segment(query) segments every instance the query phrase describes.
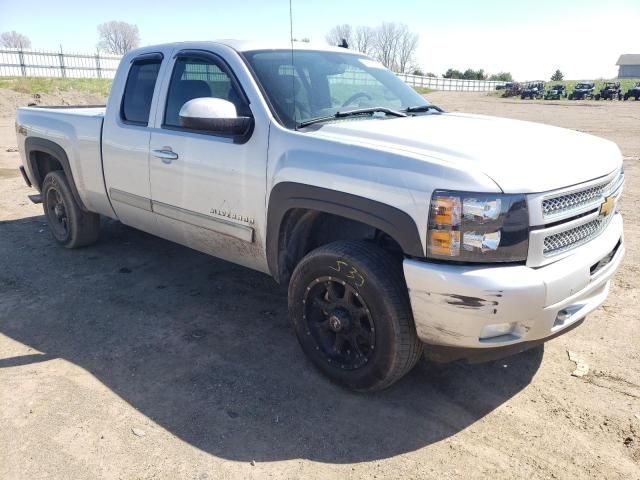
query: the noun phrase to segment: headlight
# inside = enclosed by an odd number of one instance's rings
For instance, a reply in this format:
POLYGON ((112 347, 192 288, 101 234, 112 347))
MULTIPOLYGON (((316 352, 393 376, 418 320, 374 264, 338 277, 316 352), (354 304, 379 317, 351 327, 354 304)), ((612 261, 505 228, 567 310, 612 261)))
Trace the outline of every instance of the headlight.
POLYGON ((452 191, 434 191, 431 201, 427 237, 427 254, 429 258, 467 262, 520 262, 526 260, 528 248, 529 224, 526 200, 524 195, 456 192, 452 191))

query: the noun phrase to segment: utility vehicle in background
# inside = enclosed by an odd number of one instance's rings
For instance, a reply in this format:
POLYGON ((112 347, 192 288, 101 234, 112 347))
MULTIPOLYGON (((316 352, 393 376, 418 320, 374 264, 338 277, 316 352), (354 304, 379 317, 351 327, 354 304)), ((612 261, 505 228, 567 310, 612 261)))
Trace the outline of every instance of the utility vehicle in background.
POLYGON ((605 83, 600 90, 595 96, 595 100, 622 100, 622 94, 621 89, 620 82, 605 82, 605 83))
POLYGON ((520 83, 516 82, 509 82, 505 84, 505 88, 502 97, 506 98, 520 95, 522 91, 522 86, 520 83))
POLYGON ((544 97, 545 100, 559 100, 567 97, 566 86, 562 84, 555 84, 548 89, 545 94, 544 97))
POLYGON ((636 101, 640 99, 640 81, 638 81, 625 93, 623 97, 625 101, 633 97, 636 101))
POLYGON ((520 95, 520 99, 542 99, 544 94, 544 82, 540 81, 536 81, 534 82, 529 82, 525 84, 520 95))
POLYGON ((595 82, 581 82, 576 85, 571 93, 569 93, 568 98, 570 100, 575 100, 594 99, 595 82))

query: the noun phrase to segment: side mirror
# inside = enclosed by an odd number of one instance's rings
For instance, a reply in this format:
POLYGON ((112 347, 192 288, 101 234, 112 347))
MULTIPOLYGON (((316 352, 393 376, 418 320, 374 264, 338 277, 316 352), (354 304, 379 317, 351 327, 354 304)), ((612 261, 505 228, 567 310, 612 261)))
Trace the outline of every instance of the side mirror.
POLYGON ((193 99, 185 103, 179 111, 179 121, 181 126, 188 129, 224 135, 242 135, 247 133, 251 126, 253 119, 250 117, 238 116, 235 105, 229 101, 217 98, 207 97, 193 99))

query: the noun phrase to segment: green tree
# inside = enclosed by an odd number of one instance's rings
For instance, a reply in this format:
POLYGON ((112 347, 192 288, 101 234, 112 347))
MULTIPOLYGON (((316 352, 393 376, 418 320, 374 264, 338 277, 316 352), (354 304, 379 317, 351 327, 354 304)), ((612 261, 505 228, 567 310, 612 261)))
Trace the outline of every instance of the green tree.
POLYGON ((512 82, 513 80, 512 74, 509 72, 498 72, 500 73, 490 75, 488 79, 489 80, 493 81, 497 81, 512 82))
POLYGON ((557 69, 551 77, 551 80, 554 81, 562 81, 564 77, 563 73, 558 69, 557 69))
POLYGON ((474 70, 470 68, 468 68, 463 74, 463 78, 469 80, 482 80, 486 79, 486 75, 484 71, 484 69, 474 70))
POLYGON ((463 78, 463 75, 461 71, 455 69, 449 68, 443 76, 445 78, 459 79, 463 78))

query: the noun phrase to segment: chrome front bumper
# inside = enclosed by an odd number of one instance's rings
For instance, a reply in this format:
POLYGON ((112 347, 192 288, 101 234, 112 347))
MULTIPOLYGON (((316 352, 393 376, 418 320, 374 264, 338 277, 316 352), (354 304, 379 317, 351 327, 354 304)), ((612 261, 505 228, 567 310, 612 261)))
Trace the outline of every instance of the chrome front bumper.
POLYGON ((623 223, 620 214, 616 214, 608 226, 598 237, 573 251, 571 255, 539 268, 524 266, 465 266, 430 263, 409 259, 404 260, 404 271, 418 336, 426 344, 467 349, 486 349, 511 346, 521 343, 544 340, 570 328, 603 303, 608 293, 610 280, 624 256, 623 223), (487 338, 482 333, 504 324, 511 324, 509 333, 487 338), (592 269, 619 244, 617 250, 608 263, 592 273, 592 269))

